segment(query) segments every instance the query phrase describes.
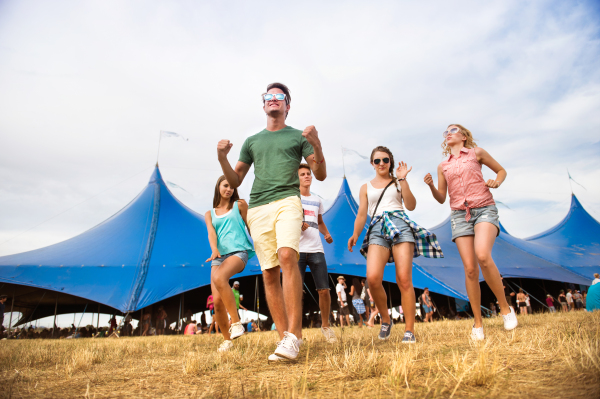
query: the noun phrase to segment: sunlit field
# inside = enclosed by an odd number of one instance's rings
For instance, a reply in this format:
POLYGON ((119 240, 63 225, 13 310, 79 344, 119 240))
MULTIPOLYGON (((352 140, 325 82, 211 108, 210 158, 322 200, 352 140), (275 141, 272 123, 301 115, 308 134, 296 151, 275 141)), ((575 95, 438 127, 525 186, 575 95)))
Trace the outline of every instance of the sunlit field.
POLYGON ((504 331, 501 318, 485 320, 486 341, 477 345, 469 340, 472 321, 441 321, 416 326, 417 345, 401 345, 403 325, 395 325, 389 342, 377 341, 377 329, 356 328, 336 329, 339 339, 337 345, 327 344, 318 329, 304 329, 304 343, 297 361, 268 364, 267 357, 274 350, 278 335, 274 332, 249 333, 235 341, 235 350, 220 355, 215 351, 223 338, 214 335, 60 340, 5 340, 0 342, 0 398, 48 397, 194 397, 201 398, 246 397, 286 398, 319 397, 335 398, 388 397, 428 398, 434 397, 600 398, 600 313, 572 312, 566 313, 519 316, 520 327, 510 332, 504 331))

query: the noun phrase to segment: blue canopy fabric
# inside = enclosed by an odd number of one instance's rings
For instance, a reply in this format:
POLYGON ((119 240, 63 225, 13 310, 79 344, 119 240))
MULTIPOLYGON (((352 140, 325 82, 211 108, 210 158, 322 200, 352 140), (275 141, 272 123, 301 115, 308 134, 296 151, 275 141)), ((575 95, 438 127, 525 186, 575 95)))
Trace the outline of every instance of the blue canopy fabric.
MULTIPOLYGON (((349 252, 347 248, 347 241, 352 236, 358 205, 354 199, 345 176, 340 190, 333 204, 323 215, 323 219, 334 241, 332 244, 323 243, 329 273, 338 274, 347 274, 366 278, 366 259, 360 254, 359 250, 366 231, 366 226, 359 238, 353 252, 349 252)), ((421 289, 427 287, 433 292, 457 298, 467 299, 467 295, 463 280, 460 284, 449 285, 442 281, 414 262, 413 267, 413 286, 421 289)), ((396 284, 395 264, 386 264, 384 271, 384 281, 396 284)))
MULTIPOLYGON (((514 277, 551 280, 579 284, 590 284, 584 278, 559 264, 542 258, 531 249, 528 243, 507 233, 501 225, 500 234, 496 239, 492 252, 492 256, 501 274, 505 277, 514 277)), ((436 235, 444 253, 444 258, 438 259, 432 259, 421 257, 417 258, 413 261, 426 271, 435 276, 444 283, 451 286, 464 285, 464 268, 457 247, 451 240, 452 235, 451 228, 451 220, 449 216, 445 221, 429 230, 436 235)), ((480 271, 480 281, 484 280, 480 271)))
MULTIPOLYGON (((157 165, 148 184, 136 198, 109 219, 73 238, 41 249, 0 257, 0 282, 44 289, 68 294, 103 304, 124 312, 138 310, 175 295, 210 284, 210 263, 204 263, 211 253, 204 218, 178 201, 165 185, 157 165)), ((585 212, 574 196, 570 214, 555 228, 525 241, 511 236, 503 228, 495 244, 493 255, 501 272, 508 277, 538 278, 589 285, 587 274, 600 252, 598 241, 600 225, 585 212)), ((366 226, 358 240, 359 244, 352 253, 347 250, 347 240, 352 235, 358 207, 345 177, 336 199, 323 217, 334 240, 333 244, 323 244, 329 273, 366 277, 366 261, 358 250, 366 231, 366 226)), ((451 240, 450 218, 431 230, 436 234, 446 257, 440 259, 418 258, 413 259, 413 283, 416 288, 427 287, 433 292, 466 300, 463 265, 455 245, 451 240)), ((249 261, 244 271, 235 277, 242 277, 262 274, 256 257, 249 261)), ((384 269, 384 282, 396 283, 395 266, 389 263, 384 269)))
POLYGON ((575 195, 572 195, 570 208, 568 213, 560 223, 546 231, 525 239, 528 249, 533 253, 542 258, 561 265, 589 280, 585 285, 590 285, 594 273, 600 273, 600 223, 591 216, 583 207, 575 195))
POLYGON ((166 187, 157 165, 147 186, 131 203, 110 218, 89 230, 68 240, 43 248, 23 253, 0 257, 0 282, 36 287, 66 293, 101 303, 122 311, 134 311, 171 296, 210 283, 210 265, 203 263, 211 254, 204 218, 181 204, 166 187))

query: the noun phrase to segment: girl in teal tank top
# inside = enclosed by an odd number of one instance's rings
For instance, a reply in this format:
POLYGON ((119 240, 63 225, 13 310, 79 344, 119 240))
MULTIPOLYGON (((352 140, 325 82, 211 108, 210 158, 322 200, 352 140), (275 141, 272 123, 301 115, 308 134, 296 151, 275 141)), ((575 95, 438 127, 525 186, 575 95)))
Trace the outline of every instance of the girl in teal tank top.
MULTIPOLYGON (((254 256, 253 246, 248 236, 246 220, 248 205, 245 201, 240 199, 236 189, 232 189, 223 175, 217 181, 213 203, 213 209, 206 212, 205 216, 212 256, 206 260, 211 262, 211 286, 214 304, 214 318, 224 337, 224 341, 217 351, 227 351, 233 347, 232 340, 243 335, 245 331, 241 323, 234 294, 228 282, 234 275, 243 271, 248 260, 254 256), (231 319, 231 327, 227 329, 229 323, 228 312, 231 319)), ((240 308, 245 309, 241 304, 240 308)))

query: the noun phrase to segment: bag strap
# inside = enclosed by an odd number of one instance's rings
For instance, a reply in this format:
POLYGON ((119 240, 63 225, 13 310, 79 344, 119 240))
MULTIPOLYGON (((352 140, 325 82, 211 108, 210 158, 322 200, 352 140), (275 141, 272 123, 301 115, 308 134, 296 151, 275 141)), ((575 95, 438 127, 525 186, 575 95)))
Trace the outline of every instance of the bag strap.
MULTIPOLYGON (((381 201, 386 191, 394 182, 394 180, 388 183, 388 184, 383 190, 383 191, 380 196, 375 207, 373 214, 371 217, 371 220, 373 220, 376 214, 376 212, 381 201)), ((366 238, 367 242, 370 235, 371 229, 370 227, 366 235, 366 238)))

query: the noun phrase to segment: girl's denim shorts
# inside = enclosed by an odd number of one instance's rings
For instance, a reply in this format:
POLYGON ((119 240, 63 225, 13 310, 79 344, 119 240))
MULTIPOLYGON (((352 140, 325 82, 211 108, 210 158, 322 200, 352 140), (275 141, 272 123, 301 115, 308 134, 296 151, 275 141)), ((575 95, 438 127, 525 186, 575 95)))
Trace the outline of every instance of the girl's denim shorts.
POLYGON ((369 238, 369 245, 379 245, 391 250, 394 245, 404 242, 414 243, 415 241, 411 227, 403 219, 397 216, 391 216, 391 220, 400 232, 400 234, 395 236, 392 240, 387 239, 381 234, 382 225, 384 222, 382 217, 372 228, 369 238))
POLYGON ((452 241, 454 242, 456 238, 475 234, 474 230, 474 226, 479 223, 486 222, 490 223, 496 226, 498 230, 498 237, 500 230, 499 219, 497 207, 494 205, 488 205, 488 206, 470 209, 471 217, 469 221, 465 221, 466 214, 466 210, 452 210, 451 215, 452 241))
POLYGON ((232 256, 236 256, 240 258, 243 262, 245 267, 248 261, 248 252, 246 251, 236 251, 238 252, 234 252, 224 255, 213 260, 211 264, 211 267, 218 266, 224 262, 228 257, 232 256))

